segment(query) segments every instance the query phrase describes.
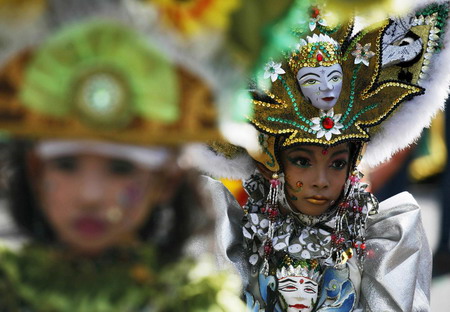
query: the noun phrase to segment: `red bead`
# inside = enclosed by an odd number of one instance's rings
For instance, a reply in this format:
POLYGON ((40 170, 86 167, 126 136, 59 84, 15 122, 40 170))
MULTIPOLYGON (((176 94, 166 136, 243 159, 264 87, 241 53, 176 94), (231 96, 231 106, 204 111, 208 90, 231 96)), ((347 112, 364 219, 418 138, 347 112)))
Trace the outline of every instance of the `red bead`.
POLYGON ((354 248, 358 248, 359 245, 355 242, 354 241, 353 246, 354 248))
POLYGON ((296 183, 297 188, 301 188, 303 185, 303 183, 299 181, 297 182, 296 183))
POLYGON ((321 54, 317 54, 316 59, 318 60, 316 61, 320 61, 319 62, 323 60, 323 55, 321 54))
POLYGON ((281 182, 277 179, 274 179, 270 180, 270 182, 272 186, 273 187, 277 187, 281 182))
POLYGON ((312 14, 311 14, 313 18, 317 18, 317 17, 320 13, 319 9, 315 8, 312 8, 312 14))
POLYGON ((366 248, 366 244, 364 243, 362 243, 360 247, 360 248, 364 250, 366 248))
POLYGON ((272 250, 272 246, 270 245, 265 245, 264 247, 264 251, 266 255, 270 254, 272 250))
POLYGON ((334 121, 333 119, 329 117, 325 117, 322 121, 322 125, 324 129, 328 130, 333 128, 334 126, 334 121))
POLYGON ((320 152, 322 152, 322 155, 327 155, 328 153, 328 149, 324 149, 320 152))

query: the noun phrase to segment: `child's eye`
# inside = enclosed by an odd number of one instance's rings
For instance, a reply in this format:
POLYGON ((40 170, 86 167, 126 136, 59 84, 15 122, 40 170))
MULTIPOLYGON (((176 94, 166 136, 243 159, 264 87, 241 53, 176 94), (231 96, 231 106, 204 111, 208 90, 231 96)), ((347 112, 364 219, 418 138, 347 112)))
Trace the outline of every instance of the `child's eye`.
POLYGON ((130 174, 135 171, 136 168, 134 164, 128 161, 119 159, 113 159, 109 161, 109 172, 115 175, 125 176, 126 175, 130 174))
POLYGON ((78 160, 76 157, 70 156, 63 156, 65 157, 61 157, 55 158, 50 160, 50 165, 58 170, 70 173, 75 172, 78 168, 78 160))
POLYGON ((306 168, 311 166, 309 159, 301 157, 297 157, 295 158, 289 159, 293 164, 297 166, 302 168, 306 168))
POLYGON ((346 168, 347 164, 347 161, 345 160, 335 160, 334 162, 333 160, 331 167, 332 165, 332 168, 340 170, 346 168))

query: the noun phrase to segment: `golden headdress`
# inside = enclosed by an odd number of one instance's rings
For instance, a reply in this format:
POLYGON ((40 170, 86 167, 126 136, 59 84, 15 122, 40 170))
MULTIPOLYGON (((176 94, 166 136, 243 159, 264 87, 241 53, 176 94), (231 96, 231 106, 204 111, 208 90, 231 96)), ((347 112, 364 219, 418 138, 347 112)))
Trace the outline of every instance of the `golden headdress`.
POLYGON ((312 33, 298 32, 299 45, 287 52, 283 58, 269 61, 264 76, 259 78, 253 92, 254 115, 249 120, 260 132, 261 153, 252 156, 272 171, 280 170, 276 155, 277 151, 298 144, 314 144, 327 147, 350 141, 369 142, 368 151, 369 164, 373 165, 388 158, 392 153, 411 143, 428 123, 437 109, 442 107, 450 77, 439 68, 439 61, 448 57, 449 52, 442 48, 446 32, 449 6, 447 2, 432 4, 418 9, 405 17, 386 20, 366 28, 353 35, 354 24, 352 20, 332 28, 318 24, 313 27, 312 33), (339 73, 335 84, 330 83, 329 89, 341 87, 339 95, 319 95, 325 104, 319 104, 320 100, 307 96, 298 77, 299 70, 311 72, 309 85, 323 85, 314 91, 318 94, 324 90, 332 77, 325 69, 320 73, 317 69, 334 66, 339 73), (426 103, 430 93, 436 97, 434 103, 426 103))

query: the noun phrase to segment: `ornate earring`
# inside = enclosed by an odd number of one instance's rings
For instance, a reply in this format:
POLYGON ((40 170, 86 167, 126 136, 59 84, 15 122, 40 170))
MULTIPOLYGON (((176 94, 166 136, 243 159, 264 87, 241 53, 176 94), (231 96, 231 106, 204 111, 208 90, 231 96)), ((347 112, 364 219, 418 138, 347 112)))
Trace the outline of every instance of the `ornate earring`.
POLYGON ((279 213, 278 203, 278 199, 280 191, 280 187, 281 183, 279 179, 279 175, 277 173, 273 173, 270 183, 269 193, 266 200, 266 204, 263 212, 268 215, 269 222, 268 231, 267 237, 264 243, 264 262, 261 271, 263 273, 267 276, 269 273, 269 264, 268 260, 273 250, 272 242, 274 233, 274 224, 275 220, 279 213))

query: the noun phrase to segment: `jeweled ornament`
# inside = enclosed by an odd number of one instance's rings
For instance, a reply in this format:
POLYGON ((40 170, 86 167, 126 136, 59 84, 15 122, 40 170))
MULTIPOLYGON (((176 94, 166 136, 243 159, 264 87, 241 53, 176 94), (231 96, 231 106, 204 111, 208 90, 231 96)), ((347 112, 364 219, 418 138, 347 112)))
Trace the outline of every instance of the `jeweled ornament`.
POLYGON ((328 130, 333 128, 334 127, 334 123, 333 119, 329 117, 325 117, 322 121, 322 125, 324 129, 328 130))

